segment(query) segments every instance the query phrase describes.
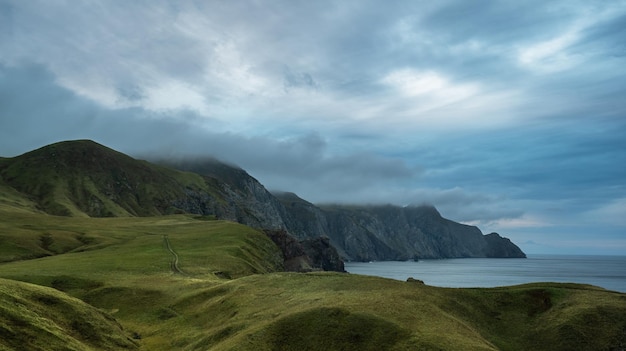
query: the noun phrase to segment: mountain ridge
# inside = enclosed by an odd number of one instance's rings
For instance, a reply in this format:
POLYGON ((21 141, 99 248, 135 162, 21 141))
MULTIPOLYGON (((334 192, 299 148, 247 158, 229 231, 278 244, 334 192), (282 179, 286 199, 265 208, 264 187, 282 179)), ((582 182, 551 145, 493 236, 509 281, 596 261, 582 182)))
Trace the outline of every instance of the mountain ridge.
POLYGON ((0 182, 22 194, 36 205, 39 210, 54 215, 99 217, 122 216, 156 216, 180 213, 208 215, 241 223, 258 229, 285 230, 301 241, 326 237, 344 260, 400 260, 430 258, 476 257, 526 257, 515 244, 499 235, 484 236, 478 228, 465 225, 443 218, 434 206, 406 206, 380 205, 358 206, 329 205, 317 206, 291 193, 271 193, 257 180, 242 169, 211 158, 152 162, 138 160, 90 140, 77 140, 51 144, 16 157, 0 159, 0 182))
POLYGON ((494 232, 487 238, 477 227, 458 223, 442 217, 438 210, 432 205, 412 205, 403 207, 392 205, 330 205, 316 206, 293 193, 275 192, 274 194, 283 204, 298 225, 290 230, 295 236, 327 233, 335 247, 348 259, 359 261, 421 259, 440 258, 501 257, 523 258, 527 256, 514 243, 494 232))

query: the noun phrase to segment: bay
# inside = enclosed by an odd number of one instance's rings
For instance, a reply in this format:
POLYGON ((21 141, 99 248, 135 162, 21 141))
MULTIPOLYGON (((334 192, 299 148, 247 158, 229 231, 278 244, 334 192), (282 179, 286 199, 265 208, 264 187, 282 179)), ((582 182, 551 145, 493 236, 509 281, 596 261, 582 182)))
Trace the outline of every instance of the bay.
POLYGON ((489 287, 506 286, 536 282, 554 282, 590 284, 610 290, 626 293, 626 256, 549 255, 530 255, 525 259, 470 258, 409 261, 401 262, 397 261, 365 262, 346 262, 345 269, 350 273, 377 276, 405 281, 409 277, 421 280, 428 285, 444 287, 489 287))

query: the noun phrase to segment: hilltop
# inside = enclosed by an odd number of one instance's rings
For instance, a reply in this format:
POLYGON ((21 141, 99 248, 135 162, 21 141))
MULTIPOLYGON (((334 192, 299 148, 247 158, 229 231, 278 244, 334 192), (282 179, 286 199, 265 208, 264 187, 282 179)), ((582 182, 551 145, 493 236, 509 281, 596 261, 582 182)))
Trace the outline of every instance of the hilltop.
POLYGON ((0 162, 0 174, 5 184, 26 195, 37 203, 39 209, 49 214, 67 216, 111 217, 116 216, 142 216, 171 214, 180 209, 175 206, 176 201, 186 197, 186 191, 206 192, 210 190, 199 176, 183 174, 142 161, 137 160, 89 140, 79 140, 49 145, 11 159, 5 159, 0 162))

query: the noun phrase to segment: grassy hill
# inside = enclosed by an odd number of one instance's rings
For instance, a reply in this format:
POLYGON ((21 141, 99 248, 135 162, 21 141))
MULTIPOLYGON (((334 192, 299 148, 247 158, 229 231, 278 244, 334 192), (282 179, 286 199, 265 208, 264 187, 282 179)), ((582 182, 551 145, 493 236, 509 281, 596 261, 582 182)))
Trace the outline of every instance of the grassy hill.
POLYGON ((106 218, 60 217, 0 208, 0 251, 4 263, 0 264, 0 277, 13 280, 1 280, 3 317, 4 349, 19 350, 17 332, 30 340, 44 340, 53 336, 41 323, 56 323, 59 340, 76 336, 77 320, 86 325, 98 325, 86 341, 76 340, 94 349, 118 349, 135 345, 141 350, 535 350, 607 350, 623 348, 626 342, 626 295, 584 285, 543 283, 488 289, 447 289, 374 277, 324 272, 301 274, 281 272, 280 250, 264 235, 247 226, 190 215, 106 218), (71 321, 64 319, 69 311, 80 314, 71 321), (49 306, 47 300, 64 302, 49 306), (15 280, 37 284, 41 287, 20 283, 15 280), (12 303, 18 298, 24 298, 26 302, 12 303), (102 344, 88 344, 94 340, 101 340, 102 344), (43 304, 37 294, 44 294, 43 304), (172 265, 177 257, 177 269, 172 265))
POLYGON ((109 314, 57 290, 40 286, 4 279, 0 279, 0 350, 72 350, 79 351, 92 349, 97 350, 108 350, 137 349, 138 345, 109 314))
POLYGON ((181 172, 135 159, 89 140, 62 142, 46 146, 14 158, 0 159, 0 178, 5 187, 9 186, 31 201, 39 209, 50 214, 66 216, 83 216, 102 217, 125 216, 146 216, 185 212, 173 204, 189 197, 189 192, 214 193, 210 183, 197 174, 181 172))

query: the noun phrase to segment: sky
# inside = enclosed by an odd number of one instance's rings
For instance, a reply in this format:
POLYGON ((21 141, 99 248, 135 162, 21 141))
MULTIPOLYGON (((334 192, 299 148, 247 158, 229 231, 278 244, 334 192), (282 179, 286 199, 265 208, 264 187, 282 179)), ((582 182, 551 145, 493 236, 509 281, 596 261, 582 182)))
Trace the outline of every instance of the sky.
POLYGON ((60 140, 91 139, 137 158, 212 156, 241 167, 271 190, 291 191, 314 203, 387 204, 433 204, 445 218, 477 226, 485 233, 496 231, 519 245, 527 253, 602 254, 626 255, 626 0, 432 1, 350 1, 245 0, 237 1, 84 0, 0 0, 0 156, 11 157, 60 140))

